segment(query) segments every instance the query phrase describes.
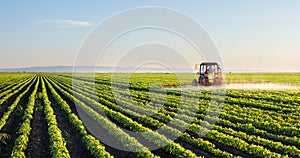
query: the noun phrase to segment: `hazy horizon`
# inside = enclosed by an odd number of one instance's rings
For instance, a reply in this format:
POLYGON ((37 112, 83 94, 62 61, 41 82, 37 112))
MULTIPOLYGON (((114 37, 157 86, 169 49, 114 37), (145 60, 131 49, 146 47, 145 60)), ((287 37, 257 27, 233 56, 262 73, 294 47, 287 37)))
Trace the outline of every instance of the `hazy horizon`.
MULTIPOLYGON (((0 72, 74 72, 73 66, 36 66, 38 67, 32 66, 34 67, 30 67, 8 68, 0 68, 0 72)), ((99 67, 91 66, 77 66, 77 72, 89 73, 93 72, 98 73, 131 73, 134 68, 130 67, 120 67, 98 66, 99 67)), ((166 68, 142 67, 144 68, 138 68, 140 69, 133 71, 136 73, 193 73, 197 74, 197 70, 194 70, 187 68, 186 69, 182 68, 170 70, 166 68)), ((246 70, 234 69, 228 70, 230 69, 226 69, 222 72, 227 73, 300 73, 300 71, 284 71, 264 70, 246 70)))

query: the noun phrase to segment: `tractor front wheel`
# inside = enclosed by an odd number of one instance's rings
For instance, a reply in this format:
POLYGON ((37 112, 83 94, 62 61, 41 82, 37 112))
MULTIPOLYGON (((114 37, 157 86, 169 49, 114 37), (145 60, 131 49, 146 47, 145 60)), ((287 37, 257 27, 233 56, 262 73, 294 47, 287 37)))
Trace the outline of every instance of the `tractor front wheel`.
POLYGON ((195 78, 192 82, 192 86, 197 86, 198 84, 196 79, 195 78))

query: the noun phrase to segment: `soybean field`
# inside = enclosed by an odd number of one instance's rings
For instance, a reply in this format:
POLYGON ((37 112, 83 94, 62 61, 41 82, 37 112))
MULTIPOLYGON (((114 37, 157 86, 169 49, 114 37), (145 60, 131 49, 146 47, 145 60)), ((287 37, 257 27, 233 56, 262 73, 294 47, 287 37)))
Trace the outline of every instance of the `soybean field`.
MULTIPOLYGON (((212 98, 218 94, 212 93, 210 89, 201 89, 186 93, 180 90, 164 88, 163 84, 179 84, 175 74, 131 74, 128 83, 125 79, 126 74, 112 74, 108 73, 98 74, 45 73, 0 73, 0 157, 85 157, 114 157, 118 158, 125 157, 229 157, 300 157, 300 93, 299 89, 266 90, 262 89, 226 89, 222 98, 214 102, 220 111, 211 106, 212 98), (216 118, 207 116, 208 111, 218 113, 216 118), (100 137, 94 134, 94 130, 101 131, 100 137), (120 148, 118 149, 106 142, 111 142, 120 148), (202 131, 207 131, 204 136, 198 134, 202 131), (158 147, 154 150, 150 149, 149 145, 158 147), (159 82, 158 89, 153 88, 159 82), (105 137, 110 139, 104 141, 105 137), (86 122, 90 123, 89 127, 86 122)), ((227 79, 242 79, 248 81, 256 79, 278 84, 289 84, 295 86, 300 86, 300 74, 228 74, 227 79)), ((184 74, 183 82, 191 83, 191 78, 196 77, 196 74, 184 74)))

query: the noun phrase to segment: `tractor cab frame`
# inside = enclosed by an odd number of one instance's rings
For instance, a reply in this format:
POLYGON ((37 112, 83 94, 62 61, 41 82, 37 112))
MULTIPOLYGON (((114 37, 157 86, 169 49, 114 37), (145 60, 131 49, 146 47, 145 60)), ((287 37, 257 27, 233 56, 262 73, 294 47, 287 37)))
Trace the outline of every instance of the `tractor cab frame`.
POLYGON ((196 86, 199 85, 203 85, 207 86, 212 85, 218 85, 222 84, 222 74, 221 69, 218 63, 214 62, 203 62, 203 63, 195 65, 195 69, 199 70, 200 71, 196 73, 199 74, 198 80, 194 79, 192 83, 192 85, 196 86))

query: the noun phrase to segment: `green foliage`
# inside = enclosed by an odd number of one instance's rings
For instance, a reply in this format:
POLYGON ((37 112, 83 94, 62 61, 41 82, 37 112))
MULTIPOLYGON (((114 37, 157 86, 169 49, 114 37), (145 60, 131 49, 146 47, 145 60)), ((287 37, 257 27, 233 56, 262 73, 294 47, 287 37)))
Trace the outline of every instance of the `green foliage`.
POLYGON ((88 150, 90 150, 91 154, 96 157, 98 158, 107 157, 113 157, 106 150, 105 152, 105 147, 95 138, 91 135, 89 135, 84 126, 81 120, 73 113, 72 112, 69 105, 67 104, 55 90, 50 83, 46 80, 45 81, 51 92, 54 97, 59 104, 62 110, 66 112, 67 113, 69 117, 69 121, 73 124, 82 137, 83 142, 85 143, 88 150))
POLYGON ((252 82, 261 81, 273 83, 287 84, 290 85, 296 85, 300 86, 300 82, 299 77, 300 79, 300 73, 233 73, 229 74, 226 74, 226 81, 235 80, 247 82, 251 81, 252 82))
POLYGON ((5 147, 7 144, 7 140, 8 142, 11 138, 11 136, 9 134, 5 133, 0 133, 0 154, 2 149, 3 151, 2 147, 5 147))
POLYGON ((36 95, 36 99, 38 99, 42 100, 43 98, 43 94, 40 92, 39 91, 36 95))
POLYGON ((51 102, 49 100, 47 95, 47 91, 45 85, 44 79, 42 79, 41 84, 42 88, 42 92, 40 96, 38 93, 38 97, 41 97, 43 100, 44 110, 44 114, 45 114, 48 126, 48 133, 50 137, 50 145, 51 153, 53 158, 60 157, 70 158, 69 152, 66 146, 66 144, 65 140, 62 135, 62 133, 58 126, 57 120, 53 110, 51 106, 51 102))
MULTIPOLYGON (((96 138, 88 132, 84 124, 68 104, 65 99, 76 103, 77 108, 81 109, 101 126, 126 148, 130 150, 141 151, 136 153, 136 157, 157 157, 136 138, 131 136, 109 120, 110 119, 126 128, 138 133, 141 138, 162 148, 165 152, 175 157, 200 157, 192 151, 185 148, 182 143, 192 146, 213 156, 220 157, 240 157, 231 150, 236 150, 254 157, 300 157, 300 106, 300 94, 298 90, 284 90, 280 91, 272 90, 227 90, 223 102, 219 118, 207 116, 208 106, 211 113, 216 113, 218 102, 213 102, 215 106, 209 106, 213 95, 210 90, 203 90, 192 92, 186 92, 183 96, 181 91, 175 90, 164 90, 167 94, 165 100, 160 99, 165 97, 161 90, 152 89, 151 94, 148 89, 154 86, 161 87, 156 84, 179 84, 176 74, 131 74, 129 85, 130 90, 115 89, 118 94, 116 95, 111 92, 111 74, 95 74, 95 86, 93 85, 94 79, 92 74, 78 74, 73 78, 76 83, 75 88, 72 84, 72 74, 54 74, 23 74, 18 77, 14 74, 6 74, 0 77, 0 104, 7 103, 9 98, 19 93, 8 108, 2 111, 3 115, 0 119, 0 131, 6 124, 8 119, 14 111, 21 111, 22 123, 17 133, 18 137, 15 141, 11 157, 25 157, 31 131, 31 122, 35 111, 43 112, 46 117, 50 139, 51 157, 70 157, 61 129, 59 129, 57 120, 48 97, 50 95, 54 98, 58 105, 67 115, 71 124, 75 127, 87 149, 93 157, 113 157, 111 153, 107 152, 104 145, 96 138), (30 87, 34 87, 27 104, 23 109, 19 101, 30 91, 30 87), (198 137, 200 131, 208 131, 205 137, 198 137), (178 137, 178 143, 169 137, 178 137), (98 113, 103 111, 109 119, 98 113), (160 129, 164 132, 158 132, 151 129, 160 129), (183 97, 194 98, 184 100, 183 97), (215 125, 209 123, 217 121, 215 125), (183 134, 179 129, 184 129, 183 134), (43 92, 38 92, 39 88, 43 92), (199 101, 195 103, 195 98, 199 101), (178 115, 179 111, 183 114, 178 115)), ((299 74, 228 74, 227 79, 237 79, 241 81, 267 81, 275 83, 285 83, 299 85, 299 74)), ((126 74, 114 74, 118 81, 114 83, 116 87, 126 87, 126 74)), ((195 78, 196 74, 180 74, 183 83, 190 83, 191 79, 195 78)), ((0 143, 4 145, 9 139, 9 135, 0 134, 0 143)))
MULTIPOLYGON (((228 145, 245 152, 251 155, 272 157, 280 155, 262 147, 263 146, 276 151, 294 156, 298 156, 298 149, 293 146, 285 145, 256 136, 246 135, 242 132, 236 132, 230 129, 224 128, 220 126, 213 126, 217 129, 215 135, 209 134, 209 138, 222 144, 228 145), (262 146, 256 146, 246 143, 242 140, 246 140, 262 146), (237 143, 231 143, 230 140, 233 140, 237 143), (227 138, 222 140, 221 137, 227 138)), ((289 137, 290 136, 298 135, 297 132, 298 129, 292 126, 297 124, 292 124, 282 121, 278 124, 274 123, 274 118, 270 118, 270 121, 257 121, 253 122, 254 118, 261 115, 265 116, 261 119, 269 119, 263 113, 251 113, 251 115, 245 115, 237 117, 232 117, 249 111, 254 112, 253 108, 248 110, 239 111, 233 114, 228 114, 221 113, 221 117, 220 122, 222 125, 229 126, 240 129, 246 132, 252 131, 250 132, 263 133, 272 139, 276 139, 284 142, 295 143, 295 145, 299 145, 297 139, 289 137), (287 136, 278 135, 255 128, 257 127, 262 128, 266 128, 267 131, 272 131, 275 133, 284 134, 287 136), (249 127, 239 123, 254 123, 255 127, 249 126, 249 127), (226 122, 226 118, 233 122, 237 122, 239 124, 233 124, 226 122), (253 119, 248 119, 249 116, 253 116, 253 119), (282 128, 285 123, 287 127, 282 128), (265 122, 265 126, 261 124, 265 122), (267 124, 272 122, 272 125, 267 124)), ((87 84, 81 84, 75 91, 85 95, 94 100, 97 100, 104 105, 111 109, 119 111, 131 117, 135 118, 148 125, 156 127, 160 127, 162 123, 154 123, 157 121, 146 117, 135 117, 137 113, 141 112, 143 110, 150 110, 148 109, 144 109, 137 106, 145 104, 144 99, 147 99, 147 93, 141 95, 142 92, 138 90, 142 88, 131 87, 134 91, 129 94, 123 93, 124 95, 119 98, 108 93, 110 89, 108 84, 102 84, 98 91, 96 91, 97 96, 93 96, 93 87, 87 87, 87 84), (126 99, 130 96, 134 98, 132 99, 142 104, 133 105, 129 100, 132 98, 126 99), (111 103, 117 101, 123 103, 121 108, 111 103), (139 93, 135 93, 137 90, 139 93)), ((266 98, 264 99, 278 102, 273 96, 282 96, 277 94, 272 96, 264 97, 266 93, 272 93, 275 91, 263 91, 260 96, 258 96, 250 104, 248 100, 243 101, 238 97, 235 99, 231 97, 237 96, 244 96, 244 91, 239 91, 242 93, 231 95, 232 91, 228 91, 229 97, 227 97, 224 104, 226 109, 236 104, 235 108, 251 107, 269 110, 288 112, 292 110, 299 113, 299 108, 295 105, 295 110, 291 109, 292 106, 285 103, 292 104, 300 100, 290 97, 289 102, 281 103, 283 105, 271 104, 267 101, 258 103, 257 99, 259 98, 266 98)), ((211 146, 210 148, 202 146, 198 146, 212 153, 217 156, 227 157, 231 157, 231 155, 211 146)), ((163 117, 172 115, 172 112, 168 111, 159 111, 163 113, 152 116, 160 121, 167 120, 172 120, 172 118, 162 119, 163 117), (161 116, 162 118, 157 117, 157 116, 161 116)), ((196 134, 200 131, 201 120, 195 120, 197 124, 192 124, 191 127, 194 125, 196 129, 189 128, 189 131, 196 134)), ((188 139, 187 135, 180 138, 187 141, 191 144, 196 145, 196 140, 203 142, 200 138, 188 139)), ((206 93, 200 93, 199 98, 204 99, 204 105, 207 104, 205 100, 210 101, 210 96, 206 93)), ((170 110, 176 112, 176 105, 171 102, 166 101, 167 107, 170 110)), ((60 82, 62 87, 66 86, 65 91, 72 87, 68 85, 60 82)), ((249 98, 258 94, 256 90, 254 93, 247 95, 249 98)), ((205 115, 201 114, 197 114, 198 119, 203 119, 205 115)), ((132 125, 130 127, 133 131, 139 128, 132 125)), ((200 108, 198 112, 205 113, 205 109, 200 108)), ((183 120, 194 119, 188 117, 179 118, 183 120)), ((172 101, 180 101, 175 96, 172 101)), ((139 87, 144 86, 146 89, 146 85, 139 84, 139 87)), ((183 123, 181 122, 173 125, 180 125, 183 123)), ((111 118, 116 118, 116 115, 112 115, 111 118)), ((121 121, 124 119, 117 119, 117 121, 121 121)), ((290 91, 281 93, 291 93, 290 91)), ((232 112, 231 108, 228 112, 232 112)), ((277 111, 277 115, 281 115, 277 111)), ((289 117, 293 117, 293 115, 289 115, 289 117)), ((172 92, 176 95, 176 92, 172 92)))
POLYGON ((0 133, 0 144, 2 144, 6 145, 7 144, 7 140, 10 140, 11 138, 9 134, 5 133, 0 133))
POLYGON ((11 157, 17 158, 21 157, 25 157, 25 151, 28 145, 30 132, 31 132, 31 128, 30 123, 33 117, 34 108, 35 102, 35 96, 38 89, 38 84, 39 86, 40 79, 37 79, 34 89, 32 93, 29 98, 28 105, 27 103, 27 108, 25 109, 23 119, 22 117, 23 122, 18 132, 17 131, 18 136, 19 137, 15 140, 14 145, 12 152, 11 157))

